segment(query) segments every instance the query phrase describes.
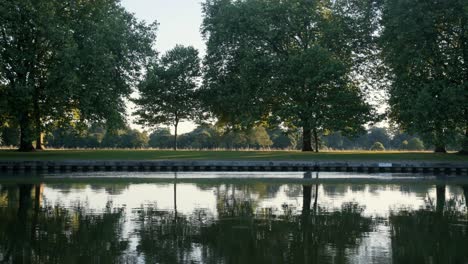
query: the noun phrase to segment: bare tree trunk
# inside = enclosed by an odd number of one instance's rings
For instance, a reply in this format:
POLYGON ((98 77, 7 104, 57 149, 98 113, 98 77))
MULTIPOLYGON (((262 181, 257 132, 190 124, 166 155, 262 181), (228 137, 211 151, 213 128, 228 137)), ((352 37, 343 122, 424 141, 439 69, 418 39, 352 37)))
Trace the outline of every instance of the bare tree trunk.
POLYGON ((302 151, 313 151, 312 147, 311 136, 311 129, 305 126, 303 128, 303 142, 302 151))

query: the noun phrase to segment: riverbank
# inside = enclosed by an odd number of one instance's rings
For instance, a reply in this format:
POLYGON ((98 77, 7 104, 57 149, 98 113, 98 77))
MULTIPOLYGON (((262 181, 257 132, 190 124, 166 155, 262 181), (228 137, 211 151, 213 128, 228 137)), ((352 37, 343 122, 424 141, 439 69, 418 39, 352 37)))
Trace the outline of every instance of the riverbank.
POLYGON ((61 172, 81 171, 85 172, 102 171, 320 171, 353 172, 429 173, 440 174, 468 175, 468 157, 455 154, 437 154, 429 152, 388 152, 354 151, 311 153, 307 153, 296 151, 184 151, 140 150, 50 150, 32 153, 22 153, 11 150, 2 150, 0 154, 0 171, 61 172))
POLYGON ((109 160, 142 161, 169 160, 228 160, 261 161, 368 161, 391 162, 403 161, 436 162, 464 162, 468 163, 468 156, 459 155, 455 153, 442 154, 430 152, 419 152, 385 151, 380 152, 370 151, 328 151, 319 153, 295 151, 215 151, 181 150, 177 151, 165 150, 50 150, 27 153, 18 152, 14 150, 0 150, 0 160, 33 161, 53 161, 76 160, 98 160, 102 161, 109 160))

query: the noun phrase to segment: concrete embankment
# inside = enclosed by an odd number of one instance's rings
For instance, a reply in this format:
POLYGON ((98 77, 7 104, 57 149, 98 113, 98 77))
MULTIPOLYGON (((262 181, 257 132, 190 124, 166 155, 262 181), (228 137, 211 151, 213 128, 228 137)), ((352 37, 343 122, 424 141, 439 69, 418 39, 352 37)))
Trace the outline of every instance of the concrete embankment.
POLYGON ((251 161, 219 160, 166 160, 144 161, 94 160, 75 160, 53 161, 12 161, 4 160, 0 162, 0 171, 7 172, 17 171, 20 172, 53 172, 92 171, 322 171, 345 172, 360 172, 425 173, 462 175, 468 175, 468 162, 446 162, 402 161, 397 162, 361 161, 344 161, 340 162, 336 161, 251 161))

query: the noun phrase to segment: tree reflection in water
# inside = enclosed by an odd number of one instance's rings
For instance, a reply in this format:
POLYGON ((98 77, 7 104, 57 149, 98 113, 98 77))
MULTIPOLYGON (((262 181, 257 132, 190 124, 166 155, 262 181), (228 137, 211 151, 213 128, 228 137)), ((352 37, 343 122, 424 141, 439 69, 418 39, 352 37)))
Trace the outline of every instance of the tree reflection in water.
POLYGON ((24 184, 2 186, 0 193, 7 196, 7 206, 0 206, 0 251, 2 255, 1 261, 5 263, 120 263, 128 261, 121 256, 129 243, 121 238, 121 227, 122 209, 113 209, 110 203, 103 212, 95 213, 82 206, 78 206, 72 209, 62 207, 58 205, 52 206, 45 204, 41 204, 42 185, 24 184))
MULTIPOLYGON (((309 263, 310 261, 324 263, 347 263, 346 251, 357 247, 360 238, 372 229, 372 219, 362 216, 363 207, 353 203, 344 204, 339 210, 329 211, 318 205, 318 185, 302 185, 303 201, 302 211, 295 211, 285 207, 283 214, 277 215, 269 208, 259 208, 259 203, 254 194, 259 195, 265 188, 262 184, 234 185, 216 186, 217 217, 204 210, 195 211, 190 215, 185 215, 171 211, 158 210, 150 205, 140 212, 138 232, 140 237, 139 253, 143 254, 148 263, 180 263, 194 261, 206 263, 309 263), (312 209, 312 189, 314 189, 314 197, 312 209)), ((303 177, 310 177, 311 173, 306 173, 303 177)))
POLYGON ((453 197, 446 201, 446 185, 436 185, 436 205, 428 198, 425 208, 417 210, 401 210, 394 212, 390 215, 391 233, 393 259, 394 263, 468 263, 468 257, 467 253, 468 245, 468 228, 467 223, 468 219, 467 210, 468 186, 464 185, 462 187, 464 195, 463 201, 458 197, 453 197))
MULTIPOLYGON (((311 179, 303 184, 285 184, 257 182, 180 184, 176 174, 173 182, 159 184, 50 184, 44 189, 42 184, 0 185, 0 263, 188 263, 192 262, 211 263, 351 263, 365 259, 373 261, 379 253, 386 255, 378 260, 397 263, 468 263, 467 208, 468 186, 417 184, 372 184, 326 183, 320 184, 312 179, 320 176, 309 172, 302 177, 311 179), (400 199, 412 194, 417 203, 426 202, 420 209, 397 208, 398 202, 388 203, 394 210, 383 208, 383 215, 374 214, 375 204, 382 197, 388 198, 388 191, 400 199), (187 207, 187 190, 194 190, 211 196, 201 196, 200 205, 206 205, 208 199, 213 207, 187 207), (86 195, 71 198, 92 191, 103 200, 102 209, 91 209, 90 204, 99 204, 93 199, 88 205, 86 195), (120 202, 126 204, 129 194, 144 205, 133 204, 130 210, 116 205, 120 202), (364 251, 363 247, 372 247, 376 232, 379 238, 384 237, 384 243, 375 250, 364 251), (48 194, 42 192, 51 192, 57 195, 54 205, 48 199, 48 194), (106 200, 115 200, 116 206, 111 202, 104 206, 106 200), (368 202, 366 198, 373 199, 374 203, 368 202), (150 197, 142 198, 145 193, 150 197), (163 195, 155 192, 160 190, 163 195)), ((199 197, 194 194, 193 201, 199 197)))

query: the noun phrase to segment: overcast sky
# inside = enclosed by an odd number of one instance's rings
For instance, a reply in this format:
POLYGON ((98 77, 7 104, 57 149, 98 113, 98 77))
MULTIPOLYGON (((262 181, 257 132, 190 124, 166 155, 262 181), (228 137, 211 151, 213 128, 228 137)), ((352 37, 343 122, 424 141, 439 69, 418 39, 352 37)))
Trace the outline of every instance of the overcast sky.
MULTIPOLYGON (((149 23, 156 21, 159 23, 157 35, 156 46, 157 51, 162 53, 174 47, 176 44, 191 45, 199 50, 200 56, 204 56, 205 45, 200 33, 200 28, 202 20, 201 1, 197 0, 122 0, 122 5, 129 11, 135 14, 138 19, 144 20, 149 23)), ((180 133, 185 133, 194 129, 194 124, 185 122, 181 124, 179 128, 180 133)))

